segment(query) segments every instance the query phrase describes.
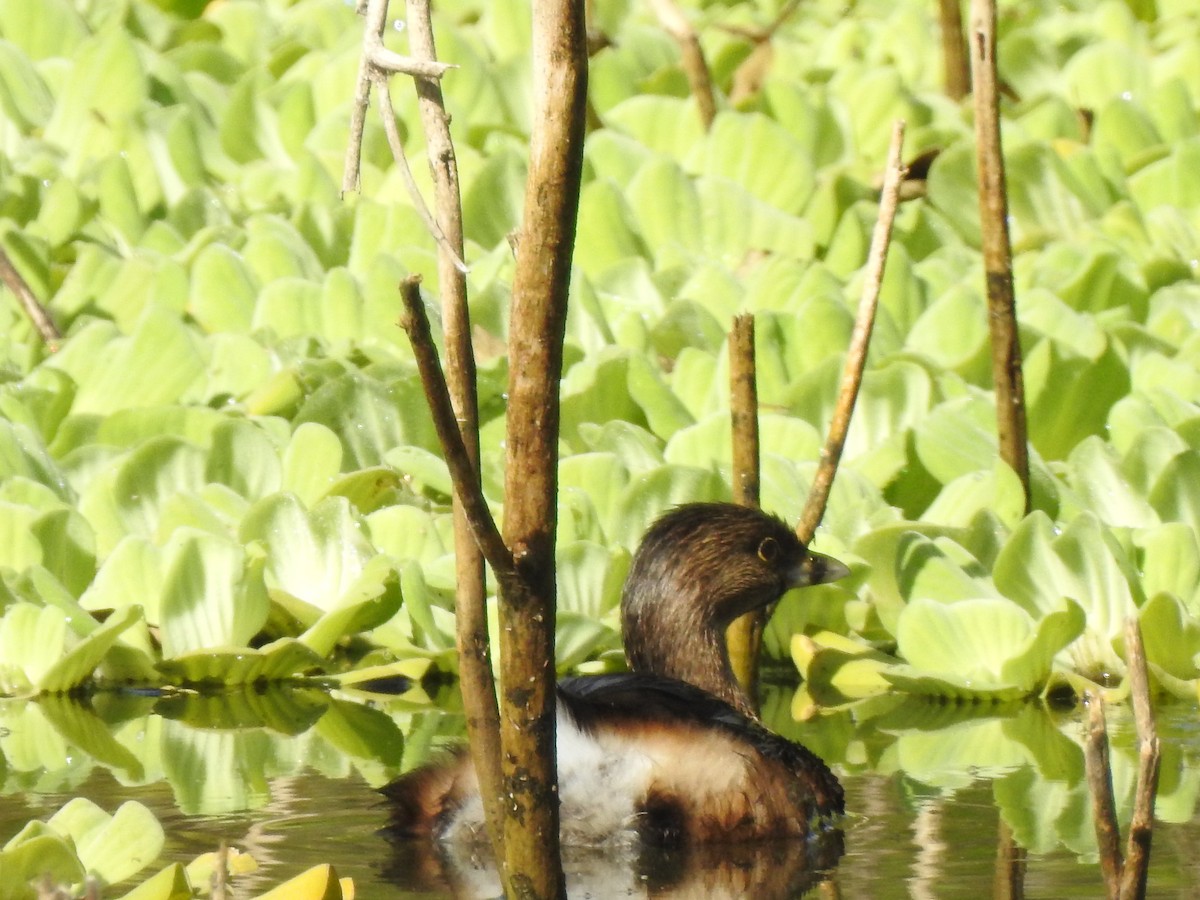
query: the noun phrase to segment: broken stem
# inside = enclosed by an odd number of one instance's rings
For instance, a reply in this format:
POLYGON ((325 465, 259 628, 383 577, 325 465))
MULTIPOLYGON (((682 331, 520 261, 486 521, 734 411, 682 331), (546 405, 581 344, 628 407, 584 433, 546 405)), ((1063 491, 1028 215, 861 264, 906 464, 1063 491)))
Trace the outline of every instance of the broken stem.
POLYGON ((0 278, 13 294, 51 351, 57 350, 57 344, 63 336, 50 317, 48 312, 40 303, 23 277, 13 264, 5 250, 0 246, 0 278))
POLYGON ((810 542, 824 513, 850 425, 865 366, 904 172, 902 153, 905 124, 901 119, 894 123, 881 194, 879 211, 871 242, 862 293, 844 367, 837 400, 825 445, 822 449, 812 487, 796 531, 802 542, 810 542))

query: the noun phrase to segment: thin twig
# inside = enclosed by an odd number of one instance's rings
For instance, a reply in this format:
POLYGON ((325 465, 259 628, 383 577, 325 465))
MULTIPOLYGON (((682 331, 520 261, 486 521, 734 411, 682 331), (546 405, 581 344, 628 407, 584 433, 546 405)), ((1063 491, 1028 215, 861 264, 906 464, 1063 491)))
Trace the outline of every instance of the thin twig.
POLYGON ((651 5, 662 26, 679 44, 681 51, 681 64, 688 79, 692 94, 696 100, 702 124, 706 132, 711 126, 716 114, 716 104, 710 71, 695 29, 674 0, 650 0, 651 5))
POLYGON ((1031 507, 1025 401, 1019 333, 1016 316, 1004 162, 1002 154, 996 58, 996 9, 994 0, 971 0, 971 63, 974 92, 982 251, 985 274, 994 389, 996 396, 997 432, 1001 457, 1016 473, 1024 489, 1026 513, 1031 507))
POLYGON ((211 876, 211 900, 228 900, 228 874, 229 846, 223 839, 219 845, 215 861, 214 870, 211 876))
POLYGON ((733 23, 717 23, 715 27, 729 34, 744 38, 756 44, 760 44, 771 39, 777 31, 800 5, 800 0, 790 0, 780 10, 773 21, 765 28, 752 28, 733 23))
MULTIPOLYGON (((732 473, 733 499, 737 504, 758 508, 760 501, 760 489, 758 408, 753 314, 745 314, 734 317, 729 337, 728 346, 730 369, 730 401, 732 440, 732 473)), ((765 620, 764 610, 755 610, 738 617, 725 632, 731 664, 735 675, 753 706, 757 707, 758 652, 765 620)))
POLYGON ((1123 900, 1131 900, 1145 896, 1152 841, 1154 808, 1158 784, 1160 760, 1160 747, 1151 700, 1145 652, 1138 620, 1131 616, 1126 623, 1126 659, 1130 684, 1130 693, 1140 745, 1139 756, 1139 769, 1134 807, 1127 838, 1126 857, 1121 879, 1120 896, 1123 900))
POLYGON ((380 73, 403 74, 416 78, 429 79, 438 79, 457 66, 451 64, 420 60, 391 51, 380 43, 372 47, 370 53, 370 60, 374 68, 380 73))
POLYGON ((361 177, 361 158, 363 137, 372 81, 372 70, 370 49, 374 41, 381 41, 386 19, 387 0, 370 0, 364 5, 361 1, 357 9, 360 15, 365 14, 367 20, 364 28, 363 47, 360 57, 351 112, 348 144, 343 168, 342 195, 359 190, 361 177))
POLYGON ((905 170, 901 159, 905 125, 901 119, 894 123, 881 193, 879 213, 873 234, 866 269, 863 289, 842 375, 838 396, 828 434, 809 495, 795 532, 806 544, 811 540, 824 513, 845 442, 862 379, 896 211, 905 170))
POLYGON ((963 35, 962 16, 960 0, 939 0, 939 15, 943 60, 943 68, 946 94, 953 100, 961 100, 971 89, 969 64, 963 35))
POLYGON ((359 15, 365 14, 366 21, 351 113, 348 144, 344 162, 342 188, 343 194, 358 190, 360 185, 362 144, 372 82, 391 73, 407 74, 416 78, 437 79, 456 66, 431 60, 418 60, 395 53, 384 46, 382 37, 386 23, 389 0, 368 0, 357 5, 359 15))
POLYGON ((428 208, 410 169, 396 122, 390 96, 387 77, 376 72, 372 77, 379 100, 380 110, 386 136, 396 165, 416 211, 442 251, 451 255, 456 267, 460 272, 467 273, 467 267, 456 250, 450 246, 442 229, 428 208))
POLYGON ((409 276, 400 283, 400 290, 405 309, 399 323, 409 336, 433 420, 454 484, 481 550, 499 580, 512 579, 515 566, 513 558, 492 517, 459 430, 419 289, 421 280, 419 276, 409 276))
POLYGON ((0 278, 16 298, 44 341, 53 353, 57 348, 57 344, 63 337, 47 311, 36 298, 28 284, 13 264, 5 250, 0 246, 0 278))
POLYGON ((1085 698, 1088 706, 1088 724, 1085 740, 1085 764, 1092 801, 1093 817, 1100 859, 1101 871, 1105 881, 1107 897, 1113 900, 1119 896, 1119 886, 1123 864, 1112 784, 1108 742, 1102 698, 1096 693, 1085 698))
MULTIPOLYGON (((461 202, 456 156, 439 81, 414 79, 429 164, 434 183, 435 209, 445 241, 439 242, 438 273, 442 305, 447 385, 459 431, 474 472, 479 473, 479 445, 476 370, 465 275, 461 260, 464 242, 461 202)), ((500 760, 499 713, 494 683, 487 612, 487 596, 483 556, 475 539, 464 507, 456 491, 453 506, 456 583, 455 620, 460 683, 471 756, 478 777, 488 831, 497 859, 503 859, 503 787, 500 760)), ((407 0, 407 16, 410 51, 419 59, 436 59, 429 0, 407 0)))

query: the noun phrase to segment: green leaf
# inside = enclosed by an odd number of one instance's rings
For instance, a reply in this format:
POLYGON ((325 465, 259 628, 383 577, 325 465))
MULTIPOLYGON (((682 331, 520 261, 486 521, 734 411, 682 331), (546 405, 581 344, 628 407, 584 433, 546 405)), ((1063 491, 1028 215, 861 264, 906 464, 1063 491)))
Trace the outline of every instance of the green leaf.
POLYGON ((109 884, 122 882, 156 861, 163 850, 165 841, 163 828, 150 810, 134 800, 123 804, 110 816, 86 798, 77 797, 71 800, 49 819, 48 825, 73 841, 84 868, 109 884))
POLYGON ((47 874, 60 883, 70 884, 82 882, 85 872, 70 842, 56 833, 43 832, 25 837, 19 835, 0 852, 0 896, 4 900, 24 900, 30 896, 28 884, 47 874))
POLYGON ((668 157, 682 159, 686 157, 690 149, 700 143, 703 137, 701 122, 694 105, 688 100, 658 95, 641 95, 632 97, 609 110, 605 117, 606 124, 619 133, 635 138, 639 143, 668 157))
POLYGON ((261 561, 248 563, 242 546, 228 539, 190 528, 179 528, 164 547, 164 569, 161 605, 161 637, 164 657, 169 658, 211 648, 244 647, 266 622, 269 602, 263 581, 261 561))
POLYGON ((990 598, 966 600, 951 604, 918 598, 910 603, 898 622, 897 637, 900 652, 916 673, 928 674, 958 687, 965 695, 975 691, 1001 697, 1011 688, 1024 695, 1033 694, 1045 685, 1054 656, 1083 630, 1084 612, 1073 602, 1037 622, 1010 601, 990 598))
POLYGON ((292 638, 283 638, 258 649, 241 646, 224 647, 214 645, 177 654, 163 660, 157 667, 171 683, 182 685, 215 685, 232 686, 253 685, 289 679, 301 673, 320 668, 322 659, 305 644, 292 638))
MULTIPOLYGON (((27 133, 34 127, 44 126, 53 111, 53 99, 45 83, 26 55, 9 41, 1 41, 0 46, 0 110, 22 131, 27 133)), ((0 33, 9 34, 0 27, 0 33)), ((8 3, 7 8, 17 4, 8 3)))
POLYGON ((262 429, 248 421, 237 419, 224 419, 213 431, 212 444, 205 469, 204 478, 206 482, 226 485, 246 499, 254 500, 280 489, 282 476, 279 453, 262 429))
POLYGON ((22 602, 8 607, 0 623, 0 647, 3 651, 0 664, 0 692, 8 694, 36 692, 45 675, 58 661, 66 646, 68 631, 67 619, 63 612, 53 607, 40 607, 31 603, 22 602))
POLYGON ((134 606, 127 606, 111 615, 98 627, 71 648, 69 652, 54 661, 36 681, 36 685, 42 692, 53 693, 66 692, 79 687, 89 680, 112 646, 124 632, 136 623, 142 621, 141 608, 134 606))
POLYGON ((428 488, 444 497, 452 496, 453 488, 448 467, 441 457, 422 448, 407 446, 394 448, 385 455, 385 461, 408 478, 416 482, 418 486, 428 488))
POLYGON ((195 333, 186 327, 175 313, 152 305, 146 308, 129 337, 118 337, 108 324, 96 322, 86 326, 87 337, 77 333, 47 364, 60 369, 70 376, 78 386, 73 413, 108 413, 129 407, 175 402, 197 383, 205 368, 195 333))
POLYGON ((1188 612, 1176 597, 1164 592, 1152 597, 1141 609, 1139 621, 1148 662, 1160 667, 1175 678, 1193 680, 1200 676, 1200 624, 1188 612))
POLYGON ((306 422, 298 426, 283 453, 282 488, 296 495, 305 506, 313 506, 326 495, 341 470, 342 446, 336 434, 328 428, 315 422, 306 422))
POLYGON ((304 509, 296 497, 289 494, 275 494, 260 501, 248 512, 242 524, 241 537, 243 541, 261 541, 267 549, 266 575, 273 594, 281 603, 288 597, 300 601, 299 605, 288 603, 289 609, 306 627, 315 623, 321 612, 336 609, 356 588, 374 554, 345 498, 329 497, 317 504, 311 512, 304 509))
POLYGON ((140 60, 137 45, 123 29, 109 28, 84 40, 71 55, 76 76, 67 80, 58 96, 55 109, 43 135, 48 142, 73 149, 76 155, 88 158, 102 148, 114 146, 114 129, 137 116, 147 98, 148 80, 140 60))
POLYGON ((426 404, 410 402, 418 382, 414 373, 407 372, 394 382, 386 384, 358 373, 349 373, 325 382, 305 400, 294 420, 297 425, 314 422, 324 425, 339 435, 343 449, 343 469, 350 470, 381 464, 388 450, 398 446, 436 446, 436 440, 426 404))
POLYGON ((184 867, 179 863, 172 863, 124 895, 118 900, 189 900, 193 895, 184 867))
POLYGON ((922 516, 923 521, 939 524, 967 528, 981 511, 990 510, 1007 526, 1014 527, 1024 515, 1026 500, 1023 486, 1013 470, 1005 463, 997 460, 990 471, 981 471, 960 476, 945 486, 922 516))
POLYGON ((241 254, 222 244, 213 243, 203 248, 192 263, 191 270, 189 311, 206 331, 249 331, 259 290, 258 284, 241 254))
POLYGON ((376 555, 367 562, 357 580, 348 586, 337 600, 337 604, 322 615, 299 639, 322 657, 328 656, 337 642, 343 637, 372 629, 390 620, 401 606, 402 595, 396 571, 391 561, 382 555, 376 555))
POLYGON ((814 189, 815 179, 809 155, 785 128, 761 114, 745 114, 724 110, 716 116, 705 140, 692 151, 690 162, 696 165, 703 174, 728 179, 742 186, 755 198, 786 212, 797 213, 803 209, 814 189))

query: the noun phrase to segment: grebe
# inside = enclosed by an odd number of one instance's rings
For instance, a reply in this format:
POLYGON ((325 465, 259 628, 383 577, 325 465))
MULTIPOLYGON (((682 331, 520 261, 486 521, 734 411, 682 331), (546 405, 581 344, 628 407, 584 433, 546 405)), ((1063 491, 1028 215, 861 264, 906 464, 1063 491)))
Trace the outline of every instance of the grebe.
MULTIPOLYGON (((843 792, 836 778, 820 758, 802 746, 771 733, 759 721, 732 672, 724 639, 725 626, 742 613, 766 606, 790 589, 833 581, 849 573, 843 563, 808 550, 780 519, 753 509, 725 503, 693 503, 670 510, 649 528, 636 554, 622 596, 622 620, 630 673, 566 678, 558 682, 556 726, 563 845, 594 845, 622 839, 662 848, 809 835, 814 819, 827 819, 844 811, 843 792)), ((392 802, 392 836, 428 835, 449 842, 484 840, 483 811, 474 770, 467 753, 460 751, 450 759, 411 771, 381 789, 392 802)))

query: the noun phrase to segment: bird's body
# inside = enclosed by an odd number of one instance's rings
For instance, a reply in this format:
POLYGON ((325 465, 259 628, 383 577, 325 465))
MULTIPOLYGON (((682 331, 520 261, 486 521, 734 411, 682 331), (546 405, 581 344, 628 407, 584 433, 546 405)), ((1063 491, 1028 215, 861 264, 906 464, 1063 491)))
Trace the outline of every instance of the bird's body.
MULTIPOLYGON (((842 789, 828 767, 812 752, 763 728, 732 675, 723 638, 724 629, 734 617, 777 600, 787 589, 834 580, 847 572, 841 563, 808 551, 781 521, 760 512, 727 504, 690 504, 667 513, 649 529, 635 558, 621 602, 630 673, 563 679, 557 691, 557 747, 563 844, 587 845, 626 840, 667 847, 807 836, 814 820, 843 812, 842 789)), ((449 760, 409 772, 383 789, 393 804, 393 834, 429 834, 446 841, 471 841, 483 837, 483 809, 470 757, 461 751, 449 760)))

